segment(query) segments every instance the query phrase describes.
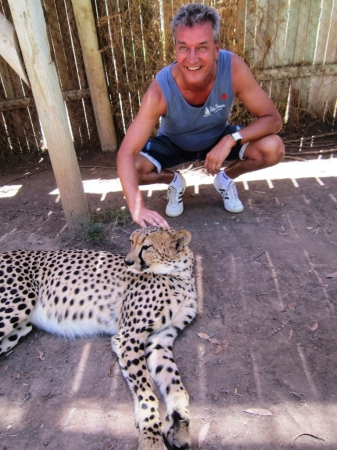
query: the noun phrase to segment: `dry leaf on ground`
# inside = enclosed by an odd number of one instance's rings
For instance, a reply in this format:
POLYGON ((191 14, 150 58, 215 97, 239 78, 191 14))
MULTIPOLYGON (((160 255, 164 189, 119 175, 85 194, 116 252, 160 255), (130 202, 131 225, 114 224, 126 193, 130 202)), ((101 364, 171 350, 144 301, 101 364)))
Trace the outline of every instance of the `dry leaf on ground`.
POLYGON ((297 435, 293 440, 291 444, 291 448, 293 447, 295 442, 299 437, 304 436, 309 436, 314 438, 325 442, 326 441, 322 438, 311 433, 301 433, 297 435))
POLYGON ((209 342, 216 345, 220 345, 221 343, 218 339, 212 338, 211 339, 210 337, 209 342))
POLYGON ((214 352, 215 355, 219 354, 220 353, 221 353, 224 348, 220 345, 218 345, 214 352))
POLYGON ((198 440, 198 448, 200 449, 202 446, 206 438, 210 428, 211 422, 208 422, 202 427, 199 433, 198 440))
POLYGON ((209 340, 210 338, 210 336, 205 333, 201 332, 197 333, 197 335, 202 339, 209 340))
POLYGON ((243 411, 249 414, 257 415, 262 416, 272 416, 273 414, 269 410, 265 409, 258 408, 254 408, 252 409, 248 409, 243 411))
POLYGON ((336 272, 326 275, 326 278, 337 278, 337 270, 336 272))
POLYGON ((316 323, 313 325, 312 326, 310 329, 312 331, 314 331, 318 329, 318 323, 316 323))

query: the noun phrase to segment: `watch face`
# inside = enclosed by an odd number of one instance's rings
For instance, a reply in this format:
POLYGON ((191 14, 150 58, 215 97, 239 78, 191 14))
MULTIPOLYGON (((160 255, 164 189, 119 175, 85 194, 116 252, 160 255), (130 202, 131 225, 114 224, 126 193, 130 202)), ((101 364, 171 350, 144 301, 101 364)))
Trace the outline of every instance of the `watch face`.
POLYGON ((235 141, 237 141, 241 139, 242 139, 242 137, 240 133, 238 132, 236 132, 232 134, 232 138, 233 137, 235 141))

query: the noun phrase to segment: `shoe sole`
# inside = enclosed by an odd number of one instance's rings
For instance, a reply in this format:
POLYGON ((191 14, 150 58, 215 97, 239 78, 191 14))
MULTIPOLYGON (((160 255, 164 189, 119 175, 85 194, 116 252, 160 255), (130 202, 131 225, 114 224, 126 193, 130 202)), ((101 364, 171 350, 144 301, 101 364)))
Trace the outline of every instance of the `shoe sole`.
POLYGON ((229 212, 237 214, 235 213, 241 213, 244 209, 244 207, 241 208, 243 209, 237 210, 231 209, 227 207, 224 205, 225 210, 229 212))
POLYGON ((182 214, 182 213, 184 210, 184 208, 182 208, 182 210, 177 212, 171 213, 169 213, 165 211, 165 214, 169 217, 177 217, 182 214))

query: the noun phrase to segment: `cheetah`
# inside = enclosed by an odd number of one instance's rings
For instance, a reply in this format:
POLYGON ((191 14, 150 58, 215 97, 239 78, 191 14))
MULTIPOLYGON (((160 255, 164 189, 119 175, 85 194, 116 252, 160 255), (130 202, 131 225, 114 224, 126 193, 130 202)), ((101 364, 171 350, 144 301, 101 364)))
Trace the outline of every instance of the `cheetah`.
POLYGON ((192 235, 186 230, 175 231, 171 228, 148 227, 134 231, 131 236, 131 248, 126 257, 102 251, 83 250, 29 251, 18 250, 0 255, 0 353, 6 353, 18 343, 19 339, 28 334, 34 325, 46 331, 70 338, 91 336, 104 333, 112 336, 112 349, 116 354, 123 374, 133 395, 136 425, 139 429, 138 450, 162 450, 168 448, 189 449, 191 444, 189 433, 189 396, 183 385, 172 354, 172 348, 175 338, 195 317, 197 310, 197 297, 193 272, 193 255, 188 246, 192 235), (152 379, 157 385, 165 401, 166 409, 165 425, 161 423, 158 400, 152 389, 152 379))

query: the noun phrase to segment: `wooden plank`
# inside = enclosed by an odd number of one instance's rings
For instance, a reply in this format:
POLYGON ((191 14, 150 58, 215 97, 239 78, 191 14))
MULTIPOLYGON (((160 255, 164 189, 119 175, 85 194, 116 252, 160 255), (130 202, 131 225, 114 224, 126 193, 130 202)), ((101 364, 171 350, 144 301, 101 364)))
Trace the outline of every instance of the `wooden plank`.
POLYGON ((308 17, 307 28, 305 49, 303 59, 305 62, 312 63, 314 62, 315 54, 316 50, 317 38, 319 30, 321 11, 321 3, 316 0, 307 1, 308 7, 310 4, 310 8, 308 17))
POLYGON ((327 45, 330 32, 331 18, 331 11, 334 0, 324 0, 319 22, 319 27, 317 33, 317 43, 315 53, 313 60, 313 63, 317 64, 321 64, 325 62, 327 45))
POLYGON ((328 96, 327 97, 323 117, 324 121, 327 117, 330 120, 336 117, 337 94, 337 76, 333 76, 335 77, 330 77, 330 79, 326 79, 326 82, 329 83, 328 90, 330 91, 328 96))
MULTIPOLYGON (((69 27, 64 27, 63 33, 68 41, 68 45, 65 45, 65 53, 67 60, 67 62, 73 83, 78 83, 71 87, 74 88, 79 86, 82 90, 88 86, 83 59, 79 36, 77 30, 75 17, 71 0, 64 0, 66 16, 66 22, 69 23, 69 27)), ((91 101, 89 97, 83 97, 83 101, 77 103, 74 109, 76 112, 76 127, 80 136, 80 143, 75 141, 75 147, 76 149, 80 144, 82 149, 88 147, 89 145, 97 147, 95 143, 98 139, 98 133, 97 129, 91 101)))
MULTIPOLYGON (((32 111, 24 109, 18 111, 4 112, 3 118, 7 123, 7 130, 12 137, 11 142, 20 142, 17 148, 9 146, 9 141, 7 142, 8 146, 7 150, 21 158, 24 154, 27 156, 38 153, 39 145, 42 139, 42 132, 40 123, 37 114, 32 114, 32 111)), ((1 70, 7 86, 6 93, 3 98, 8 100, 25 97, 28 92, 31 97, 32 94, 29 85, 23 82, 19 76, 8 64, 4 63, 5 67, 1 70)), ((8 2, 3 1, 1 11, 4 16, 11 23, 13 22, 8 2)))
MULTIPOLYGON (((21 111, 12 111, 4 114, 4 119, 6 122, 6 126, 7 132, 10 137, 9 151, 14 154, 21 154, 29 152, 30 147, 35 143, 30 141, 30 145, 27 145, 27 141, 23 132, 26 128, 25 119, 21 111)), ((16 97, 18 90, 15 82, 20 79, 11 67, 1 57, 0 64, 1 79, 4 89, 4 93, 7 100, 11 101, 16 97)))
POLYGON ((297 28, 296 39, 293 44, 295 49, 294 54, 294 64, 298 64, 306 61, 305 58, 307 39, 308 26, 310 14, 311 5, 311 1, 305 0, 299 0, 299 8, 297 22, 296 26, 297 28))
POLYGON ((90 216, 70 131, 55 65, 51 61, 50 51, 42 6, 38 0, 22 0, 18 2, 14 0, 9 0, 13 19, 32 89, 47 145, 68 226, 71 229, 80 230, 90 222, 90 216))
POLYGON ((16 37, 15 30, 12 24, 6 19, 4 15, 0 13, 0 54, 13 69, 23 80, 28 86, 29 84, 22 62, 19 48, 18 43, 16 37))
POLYGON ((269 53, 270 48, 272 44, 272 37, 269 32, 269 25, 274 19, 269 16, 269 0, 257 0, 257 20, 255 38, 254 61, 254 67, 259 68, 266 68, 271 67, 271 63, 269 53))
POLYGON ((337 3, 334 1, 326 0, 323 4, 323 9, 321 15, 320 26, 318 34, 315 58, 315 63, 320 62, 322 67, 331 69, 326 71, 323 76, 318 75, 311 77, 310 82, 308 105, 309 109, 323 116, 323 119, 329 118, 330 119, 334 116, 337 98, 337 64, 330 64, 331 61, 336 62, 337 34, 336 28, 337 26, 337 3))
POLYGON ((310 87, 308 97, 308 109, 319 114, 324 115, 332 113, 333 97, 336 102, 336 91, 332 91, 335 86, 334 81, 337 77, 321 76, 315 76, 310 79, 310 87))
POLYGON ((261 80, 275 79, 290 78, 297 78, 317 76, 328 76, 332 75, 337 74, 337 63, 333 64, 308 65, 283 67, 284 68, 266 69, 260 70, 258 73, 258 79, 261 80))
POLYGON ((273 79, 270 90, 271 90, 271 97, 279 112, 285 120, 287 112, 289 106, 288 101, 290 79, 285 79, 273 79))
MULTIPOLYGON (((67 55, 67 48, 71 48, 70 41, 68 45, 64 45, 64 40, 69 32, 66 18, 64 5, 62 5, 62 14, 61 16, 57 10, 57 6, 54 0, 44 0, 44 4, 46 21, 48 27, 51 44, 54 54, 54 58, 62 90, 70 90, 78 86, 76 73, 74 74, 70 63, 72 55, 67 55), (75 81, 76 86, 72 86, 75 81)), ((78 128, 78 115, 74 104, 66 105, 75 146, 81 141, 81 135, 78 128)))
POLYGON ((288 65, 292 65, 298 62, 295 57, 297 35, 299 30, 298 25, 299 21, 300 9, 301 0, 289 0, 289 11, 287 25, 287 32, 285 46, 285 51, 284 56, 283 65, 287 66, 288 65))
POLYGON ((101 56, 99 49, 98 40, 95 25, 92 7, 90 0, 72 0, 75 18, 78 30, 89 87, 101 146, 102 151, 115 151, 117 148, 117 141, 112 117, 110 104, 101 56))
MULTIPOLYGON (((321 4, 315 0, 311 0, 311 6, 308 24, 307 42, 306 47, 305 60, 310 61, 314 64, 316 55, 319 32, 321 23, 320 24, 320 19, 322 16, 322 4, 321 4)), ((308 91, 307 108, 318 113, 324 113, 326 102, 329 94, 328 90, 328 86, 325 82, 326 77, 320 76, 311 77, 309 86, 308 87, 308 91)), ((328 5, 323 5, 325 9, 328 5)))
POLYGON ((300 95, 302 78, 298 77, 290 79, 290 95, 289 114, 289 119, 292 121, 290 122, 295 124, 299 122, 299 118, 302 111, 300 95))
POLYGON ((255 54, 257 26, 257 6, 255 0, 246 0, 246 18, 245 41, 245 58, 249 66, 254 69, 256 65, 255 54))
MULTIPOLYGON (((235 15, 236 19, 235 32, 236 30, 235 38, 232 49, 234 52, 244 58, 244 51, 245 29, 246 3, 246 0, 238 0, 237 5, 237 10, 235 15)), ((225 22, 222 26, 223 32, 227 31, 225 22)))
POLYGON ((269 67, 282 67, 289 51, 289 47, 286 47, 287 33, 289 18, 289 0, 278 0, 278 7, 276 11, 274 11, 274 16, 277 21, 277 26, 275 30, 275 35, 273 45, 271 51, 273 55, 273 64, 269 67))
MULTIPOLYGON (((22 98, 16 99, 0 102, 0 111, 5 111, 24 108, 35 107, 34 99, 30 97, 26 97, 22 98)), ((89 89, 84 89, 82 90, 75 90, 62 93, 64 101, 73 101, 88 98, 90 98, 90 93, 89 89)))
POLYGON ((325 26, 329 27, 329 36, 326 50, 325 59, 325 63, 336 62, 337 56, 337 1, 335 0, 333 3, 331 13, 331 19, 325 26))

